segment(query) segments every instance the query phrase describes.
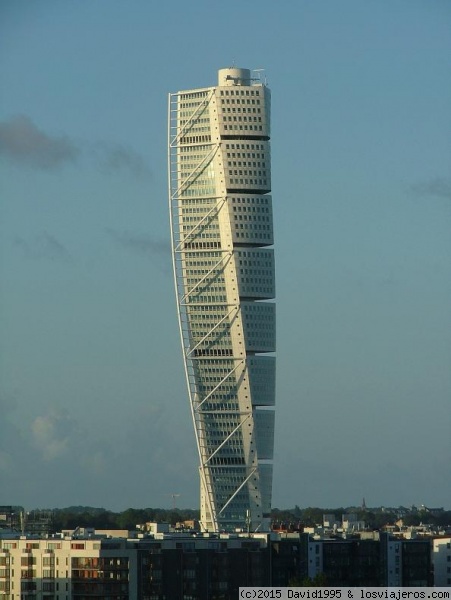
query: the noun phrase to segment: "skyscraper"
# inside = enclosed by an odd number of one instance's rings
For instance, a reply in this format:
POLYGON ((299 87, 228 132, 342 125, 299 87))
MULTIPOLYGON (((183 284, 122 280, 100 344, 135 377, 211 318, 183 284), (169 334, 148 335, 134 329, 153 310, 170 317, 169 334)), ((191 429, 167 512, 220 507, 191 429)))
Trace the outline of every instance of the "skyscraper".
POLYGON ((182 345, 193 420, 200 462, 201 524, 208 531, 232 531, 237 528, 263 531, 268 529, 271 504, 274 427, 275 379, 275 292, 271 182, 270 153, 270 91, 257 72, 239 68, 219 69, 217 86, 181 91, 169 95, 169 194, 174 272, 182 345))

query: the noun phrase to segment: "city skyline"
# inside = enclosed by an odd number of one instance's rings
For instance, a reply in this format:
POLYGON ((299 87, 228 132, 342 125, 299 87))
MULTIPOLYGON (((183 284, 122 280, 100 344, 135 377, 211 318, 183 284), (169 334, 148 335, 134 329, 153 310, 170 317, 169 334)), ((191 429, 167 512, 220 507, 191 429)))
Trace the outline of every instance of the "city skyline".
POLYGON ((215 5, 202 1, 161 5, 138 0, 131 6, 120 3, 2 1, 0 9, 0 182, 0 474, 2 503, 39 507, 86 505, 118 510, 131 506, 170 506, 176 493, 178 506, 198 506, 198 462, 181 356, 171 264, 167 198, 167 93, 210 84, 219 66, 264 67, 272 90, 272 186, 274 198, 274 236, 277 243, 277 414, 275 432, 273 506, 352 506, 365 497, 368 505, 445 506, 451 496, 451 410, 451 314, 451 226, 450 117, 451 7, 449 2, 412 0, 298 2, 283 8, 269 1, 215 5))

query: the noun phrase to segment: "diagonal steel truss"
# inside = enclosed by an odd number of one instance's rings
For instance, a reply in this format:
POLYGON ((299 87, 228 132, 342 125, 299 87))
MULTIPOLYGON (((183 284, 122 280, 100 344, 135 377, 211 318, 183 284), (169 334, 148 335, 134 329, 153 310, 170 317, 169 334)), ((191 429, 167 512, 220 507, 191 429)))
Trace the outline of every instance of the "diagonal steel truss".
MULTIPOLYGON (((211 461, 252 416, 251 412, 234 412, 240 421, 211 452, 207 454, 203 421, 203 414, 221 414, 219 410, 202 409, 206 403, 224 383, 236 377, 237 371, 246 369, 246 361, 241 358, 229 357, 234 363, 218 383, 202 398, 195 374, 195 363, 204 360, 195 353, 210 336, 223 324, 231 321, 239 312, 239 307, 235 304, 229 305, 227 310, 199 341, 193 344, 191 335, 188 308, 193 306, 202 307, 202 302, 193 302, 195 293, 202 284, 208 282, 210 276, 224 270, 233 258, 233 251, 216 249, 220 256, 215 263, 192 287, 188 287, 187 277, 184 273, 187 253, 194 251, 188 245, 209 221, 218 217, 221 211, 225 210, 227 205, 227 197, 217 197, 215 205, 188 231, 182 232, 180 226, 180 205, 183 193, 196 179, 199 175, 214 159, 221 146, 217 143, 210 143, 211 148, 187 176, 182 179, 178 153, 180 142, 211 101, 214 94, 212 89, 183 125, 179 126, 178 110, 179 94, 170 94, 169 99, 169 146, 168 159, 170 216, 174 279, 178 304, 179 326, 184 354, 185 373, 189 392, 191 410, 200 462, 200 474, 214 528, 218 531, 221 515, 256 472, 256 468, 251 469, 228 497, 221 507, 217 506, 212 480, 211 461)), ((227 308, 227 303, 218 303, 227 308)), ((201 254, 203 250, 199 249, 195 251, 201 254)), ((208 142, 201 145, 207 146, 208 142)))

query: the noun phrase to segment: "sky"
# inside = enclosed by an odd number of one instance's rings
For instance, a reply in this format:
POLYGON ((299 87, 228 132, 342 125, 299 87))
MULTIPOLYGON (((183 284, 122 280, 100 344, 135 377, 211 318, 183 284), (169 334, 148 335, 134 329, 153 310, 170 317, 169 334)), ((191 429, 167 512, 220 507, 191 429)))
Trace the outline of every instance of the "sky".
POLYGON ((101 0, 1 0, 0 17, 0 504, 22 505, 28 509, 90 505, 118 511, 131 507, 171 507, 175 493, 177 507, 196 508, 199 504, 198 461, 184 375, 171 262, 167 182, 167 93, 217 84, 217 69, 230 66, 264 70, 272 95, 272 172, 277 288, 277 388, 273 507, 358 506, 365 497, 367 507, 421 505, 451 508, 451 39, 451 5, 449 0, 258 0, 205 1, 101 0))

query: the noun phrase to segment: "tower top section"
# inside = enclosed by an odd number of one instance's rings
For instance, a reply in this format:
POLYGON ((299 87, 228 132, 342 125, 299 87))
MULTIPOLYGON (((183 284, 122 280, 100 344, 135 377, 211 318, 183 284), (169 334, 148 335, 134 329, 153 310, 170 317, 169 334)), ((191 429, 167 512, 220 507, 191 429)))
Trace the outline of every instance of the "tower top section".
POLYGON ((251 85, 251 71, 248 69, 238 68, 232 67, 234 68, 226 68, 218 70, 218 86, 247 86, 251 85))

